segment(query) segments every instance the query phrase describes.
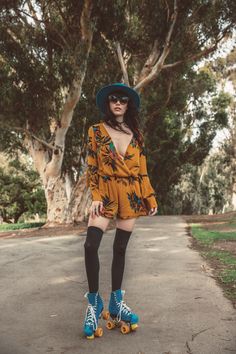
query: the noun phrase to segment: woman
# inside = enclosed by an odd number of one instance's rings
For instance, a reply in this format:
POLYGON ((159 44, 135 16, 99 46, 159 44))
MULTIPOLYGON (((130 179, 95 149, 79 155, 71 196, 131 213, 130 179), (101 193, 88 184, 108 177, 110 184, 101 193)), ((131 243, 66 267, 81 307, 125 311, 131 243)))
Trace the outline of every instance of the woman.
MULTIPOLYGON (((143 138, 138 128, 138 112, 140 101, 138 93, 133 89, 122 83, 115 83, 101 88, 96 96, 96 103, 100 110, 105 115, 104 121, 90 126, 88 131, 87 188, 89 187, 92 195, 92 202, 88 224, 86 240, 84 244, 85 252, 85 263, 89 289, 85 296, 89 302, 86 312, 84 323, 84 332, 89 339, 102 335, 102 328, 98 328, 98 320, 104 308, 103 300, 98 291, 99 267, 98 249, 104 232, 112 218, 116 215, 116 231, 113 245, 112 278, 112 290, 109 305, 110 316, 118 321, 122 320, 128 322, 133 330, 137 327, 138 317, 123 301, 124 290, 121 290, 121 286, 124 270, 126 248, 137 218, 142 215, 155 215, 157 211, 156 195, 151 185, 147 171, 145 148, 143 138)), ((105 312, 102 318, 106 318, 105 312)))

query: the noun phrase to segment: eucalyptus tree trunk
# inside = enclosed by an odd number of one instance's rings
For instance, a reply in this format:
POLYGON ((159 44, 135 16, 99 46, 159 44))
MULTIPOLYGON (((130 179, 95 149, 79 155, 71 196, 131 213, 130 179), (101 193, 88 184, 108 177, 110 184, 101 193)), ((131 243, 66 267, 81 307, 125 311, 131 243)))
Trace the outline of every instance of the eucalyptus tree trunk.
MULTIPOLYGON (((47 205, 47 221, 45 226, 54 226, 60 224, 73 224, 85 220, 88 214, 89 203, 91 205, 91 197, 90 192, 86 187, 86 176, 85 174, 80 177, 76 183, 72 181, 70 175, 66 173, 62 175, 61 168, 64 153, 65 133, 65 129, 61 128, 57 128, 56 135, 56 143, 49 147, 45 148, 45 142, 42 143, 39 139, 35 140, 32 136, 26 135, 24 142, 27 149, 33 160, 35 168, 38 172, 40 176, 45 193, 47 205)), ((69 116, 67 116, 67 121, 69 121, 69 116)))
POLYGON ((78 37, 78 41, 73 48, 73 55, 71 58, 71 64, 76 74, 68 90, 61 86, 61 92, 64 93, 64 102, 59 123, 54 126, 53 141, 49 143, 40 139, 31 133, 32 129, 29 125, 24 130, 25 133, 24 144, 33 160, 35 168, 39 174, 45 191, 45 195, 47 203, 47 219, 46 226, 52 226, 60 224, 68 224, 84 220, 87 214, 88 206, 91 201, 89 191, 85 191, 86 177, 82 176, 76 185, 71 179, 68 173, 62 174, 62 164, 64 155, 66 134, 70 126, 75 108, 81 96, 81 91, 87 68, 87 63, 92 44, 93 32, 91 22, 92 0, 85 0, 80 19, 80 37, 78 37))

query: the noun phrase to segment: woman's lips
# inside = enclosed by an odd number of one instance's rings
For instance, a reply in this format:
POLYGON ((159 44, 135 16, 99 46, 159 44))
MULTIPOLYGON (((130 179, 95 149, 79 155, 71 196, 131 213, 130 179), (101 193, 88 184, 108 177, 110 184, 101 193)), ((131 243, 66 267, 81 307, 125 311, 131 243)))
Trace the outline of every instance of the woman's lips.
POLYGON ((115 108, 115 110, 122 110, 119 108, 115 108))

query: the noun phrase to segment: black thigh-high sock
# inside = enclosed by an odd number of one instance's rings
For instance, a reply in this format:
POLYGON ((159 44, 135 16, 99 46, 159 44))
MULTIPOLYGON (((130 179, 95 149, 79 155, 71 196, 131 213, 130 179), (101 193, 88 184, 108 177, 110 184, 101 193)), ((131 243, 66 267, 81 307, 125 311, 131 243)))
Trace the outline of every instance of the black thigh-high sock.
POLYGON ((99 263, 98 250, 104 231, 100 228, 95 226, 88 226, 86 240, 84 244, 85 256, 85 263, 87 276, 88 280, 89 292, 97 292, 98 290, 99 276, 99 271, 100 267, 99 263))
POLYGON ((122 230, 124 229, 117 228, 113 244, 113 257, 111 273, 112 273, 112 291, 114 291, 121 288, 121 285, 123 277, 125 263, 125 259, 126 249, 132 231, 122 230))

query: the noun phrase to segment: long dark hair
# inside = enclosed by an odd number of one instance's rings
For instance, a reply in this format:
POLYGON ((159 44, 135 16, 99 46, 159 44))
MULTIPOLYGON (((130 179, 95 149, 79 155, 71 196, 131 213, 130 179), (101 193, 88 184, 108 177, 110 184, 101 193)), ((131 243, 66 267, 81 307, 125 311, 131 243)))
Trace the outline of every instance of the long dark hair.
MULTIPOLYGON (((139 127, 139 114, 137 109, 133 101, 129 95, 130 98, 128 102, 128 106, 126 111, 124 114, 124 121, 128 126, 133 133, 139 145, 142 146, 144 141, 143 135, 139 127)), ((127 134, 129 134, 129 132, 125 131, 123 128, 116 119, 116 117, 112 112, 110 109, 109 101, 107 96, 105 104, 106 108, 106 112, 104 118, 105 123, 115 130, 122 131, 127 134)), ((112 94, 115 93, 123 94, 127 95, 127 93, 121 90, 117 91, 113 91, 112 94)))

